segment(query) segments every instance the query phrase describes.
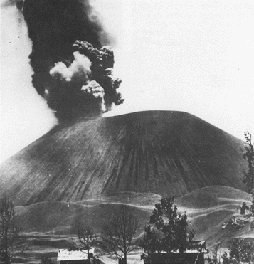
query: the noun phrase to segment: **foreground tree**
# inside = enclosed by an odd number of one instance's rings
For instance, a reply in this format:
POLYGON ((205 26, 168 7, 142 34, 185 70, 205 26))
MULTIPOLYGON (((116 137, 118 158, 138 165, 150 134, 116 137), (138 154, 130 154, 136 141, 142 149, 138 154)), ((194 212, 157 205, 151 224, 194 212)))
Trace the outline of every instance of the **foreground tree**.
POLYGON ((81 228, 78 229, 78 237, 81 248, 82 249, 87 250, 88 254, 88 258, 90 261, 90 250, 94 247, 97 242, 97 238, 96 234, 92 228, 88 226, 81 228))
POLYGON ((15 220, 15 214, 14 205, 12 201, 5 196, 0 200, 0 259, 6 263, 6 264, 11 263, 11 250, 14 244, 17 240, 19 231, 16 225, 15 220))
POLYGON ((254 189, 254 148, 252 140, 252 135, 248 132, 244 132, 246 143, 245 151, 243 155, 243 158, 247 160, 248 164, 248 171, 246 172, 244 172, 244 177, 243 182, 246 186, 248 194, 249 193, 253 193, 254 189))
POLYGON ((244 239, 233 239, 230 246, 230 259, 236 259, 239 263, 241 262, 245 262, 249 263, 253 261, 254 259, 254 243, 251 241, 247 241, 244 239))
POLYGON ((52 260, 50 258, 46 257, 41 257, 41 264, 53 264, 52 260))
POLYGON ((253 215, 254 213, 254 191, 252 191, 252 204, 250 206, 250 210, 252 213, 253 215))
POLYGON ((120 209, 119 213, 114 215, 111 219, 108 225, 105 226, 104 231, 103 237, 102 237, 105 248, 108 253, 116 255, 117 257, 121 257, 121 254, 118 253, 122 253, 124 257, 123 263, 127 263, 127 255, 137 247, 134 244, 134 237, 137 232, 138 226, 138 221, 136 216, 131 208, 123 205, 120 209))
POLYGON ((165 251, 168 253, 178 250, 181 253, 185 252, 187 247, 187 238, 188 236, 190 241, 194 236, 194 230, 188 230, 188 223, 186 213, 182 214, 177 212, 177 207, 174 203, 174 197, 162 198, 159 204, 155 204, 154 211, 150 217, 149 224, 145 228, 144 238, 143 242, 143 246, 145 250, 151 253, 165 251))

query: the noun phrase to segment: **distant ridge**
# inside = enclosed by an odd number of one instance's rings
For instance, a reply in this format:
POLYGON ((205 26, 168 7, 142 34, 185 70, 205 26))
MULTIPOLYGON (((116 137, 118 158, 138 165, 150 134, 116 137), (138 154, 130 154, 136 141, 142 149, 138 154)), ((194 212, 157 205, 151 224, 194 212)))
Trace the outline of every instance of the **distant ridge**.
POLYGON ((179 206, 183 206, 187 208, 193 208, 191 207, 200 208, 206 208, 218 206, 224 204, 228 204, 237 203, 242 204, 242 202, 246 202, 251 201, 251 195, 244 191, 230 187, 226 186, 220 186, 216 185, 218 186, 207 186, 189 193, 177 199, 177 203, 179 206))
POLYGON ((116 195, 120 192, 157 193, 161 195, 171 195, 180 196, 203 187, 213 185, 223 185, 243 189, 242 176, 245 166, 242 156, 244 145, 242 141, 215 127, 199 118, 185 112, 169 111, 145 111, 118 116, 98 118, 93 120, 80 120, 75 123, 64 126, 58 126, 5 162, 0 168, 1 192, 7 191, 19 205, 30 204, 47 200, 52 201, 68 201, 72 202, 112 195, 116 195))

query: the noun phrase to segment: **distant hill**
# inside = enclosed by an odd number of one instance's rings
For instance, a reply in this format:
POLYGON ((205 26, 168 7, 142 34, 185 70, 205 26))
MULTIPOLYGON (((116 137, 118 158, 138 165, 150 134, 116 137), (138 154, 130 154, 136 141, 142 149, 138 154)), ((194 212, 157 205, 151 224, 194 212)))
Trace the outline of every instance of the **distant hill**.
POLYGON ((161 195, 174 195, 178 197, 206 186, 215 185, 223 185, 243 189, 242 176, 245 165, 242 156, 243 142, 206 122, 194 116, 184 112, 160 111, 147 111, 112 117, 105 117, 92 120, 81 120, 65 126, 57 126, 42 137, 5 162, 0 168, 1 192, 7 191, 17 205, 25 205, 45 201, 66 201, 71 202, 115 196, 122 192, 153 193, 161 195))
POLYGON ((217 206, 223 204, 233 204, 237 203, 241 204, 243 202, 250 201, 251 199, 251 195, 246 192, 231 187, 225 186, 213 186, 211 187, 209 186, 192 192, 188 194, 177 199, 177 204, 180 206, 188 207, 190 208, 194 207, 199 208, 205 208, 217 206))
MULTIPOLYGON (((250 235, 250 223, 246 222, 244 226, 239 229, 237 226, 228 225, 223 230, 222 224, 228 222, 235 215, 239 215, 239 208, 243 201, 250 205, 251 201, 251 195, 231 187, 219 186, 208 186, 192 192, 176 200, 179 212, 186 211, 190 225, 196 230, 196 239, 205 240, 209 248, 213 247, 219 242, 227 246, 227 242, 234 237, 250 235), (199 199, 207 200, 207 204, 203 202, 202 207, 198 200, 199 199), (213 193, 215 197, 210 201, 213 193)), ((68 239, 76 233, 76 229, 79 224, 92 226, 97 232, 101 232, 111 217, 117 213, 120 205, 114 196, 111 201, 100 203, 101 201, 93 200, 71 203, 57 201, 51 202, 46 201, 26 206, 20 206, 16 207, 16 211, 18 218, 18 223, 23 232, 31 236, 33 232, 40 232, 33 235, 38 237, 46 234, 52 237, 62 235, 68 239)), ((149 199, 143 199, 150 195, 139 194, 135 195, 130 194, 125 203, 132 207, 135 213, 138 217, 139 226, 138 235, 142 234, 145 226, 154 208, 154 204, 158 202, 160 197, 156 196, 150 196, 149 199)))
MULTIPOLYGON (((55 234, 76 234, 76 227, 82 223, 82 226, 92 226, 97 232, 101 232, 103 228, 108 222, 112 216, 119 212, 120 204, 98 204, 94 205, 62 202, 49 202, 45 201, 28 206, 22 206, 16 207, 16 211, 18 218, 18 222, 23 232, 29 232, 33 231, 40 232, 50 232, 54 231, 55 234)), ((143 232, 144 224, 149 218, 151 212, 147 210, 132 206, 134 214, 138 216, 139 222, 139 233, 143 232)))
POLYGON ((202 240, 206 240, 208 247, 213 248, 220 243, 221 247, 228 247, 228 243, 232 238, 241 236, 244 237, 251 233, 250 224, 253 219, 249 217, 248 211, 246 217, 240 215, 240 207, 244 201, 247 205, 251 204, 252 199, 251 195, 241 190, 226 186, 208 186, 192 192, 177 199, 176 203, 181 211, 186 211, 189 219, 196 230, 197 238, 202 240), (233 218, 233 216, 245 219, 243 226, 240 227, 236 225, 228 224, 229 220, 233 218), (222 228, 222 223, 227 224, 225 228, 222 228))

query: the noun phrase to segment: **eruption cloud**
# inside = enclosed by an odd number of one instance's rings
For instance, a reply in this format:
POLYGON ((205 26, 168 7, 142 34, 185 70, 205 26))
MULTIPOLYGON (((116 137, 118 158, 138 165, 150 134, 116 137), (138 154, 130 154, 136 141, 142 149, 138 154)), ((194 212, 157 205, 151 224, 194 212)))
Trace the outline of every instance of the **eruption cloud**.
POLYGON ((49 107, 54 111, 56 116, 60 122, 68 121, 85 116, 99 116, 102 112, 111 110, 112 104, 120 105, 123 101, 120 94, 117 90, 121 83, 121 79, 114 77, 113 71, 114 63, 114 54, 112 48, 106 45, 110 44, 110 37, 103 29, 98 16, 95 15, 94 11, 87 0, 25 0, 23 6, 23 12, 24 18, 28 27, 28 33, 32 43, 32 51, 29 57, 33 71, 32 80, 33 85, 39 94, 46 100, 49 107))
POLYGON ((74 60, 70 65, 68 68, 63 62, 59 62, 55 64, 54 69, 53 67, 50 71, 51 76, 58 78, 67 82, 70 82, 71 80, 76 78, 84 81, 85 83, 88 79, 88 77, 91 72, 90 68, 91 64, 90 60, 85 56, 76 51, 77 52, 73 52, 74 60))

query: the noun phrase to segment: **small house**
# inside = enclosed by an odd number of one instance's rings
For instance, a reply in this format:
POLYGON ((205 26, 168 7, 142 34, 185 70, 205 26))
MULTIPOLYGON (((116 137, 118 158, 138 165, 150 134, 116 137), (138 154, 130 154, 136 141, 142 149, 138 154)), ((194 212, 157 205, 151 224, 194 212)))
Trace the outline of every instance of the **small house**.
POLYGON ((87 250, 77 249, 74 250, 70 249, 59 249, 58 253, 57 262, 60 264, 87 264, 94 263, 89 260, 92 259, 94 254, 94 248, 89 250, 89 255, 88 257, 88 252, 87 250))
POLYGON ((144 264, 204 264, 204 253, 193 253, 195 252, 189 253, 183 253, 185 254, 177 253, 164 253, 160 252, 162 253, 152 253, 148 254, 147 258, 144 258, 144 264))
POLYGON ((144 264, 203 264, 205 263, 205 259, 204 254, 207 253, 206 246, 206 242, 204 241, 190 241, 190 242, 184 253, 179 253, 179 251, 167 253, 166 252, 154 253, 150 253, 148 252, 141 255, 141 259, 144 259, 144 264))

